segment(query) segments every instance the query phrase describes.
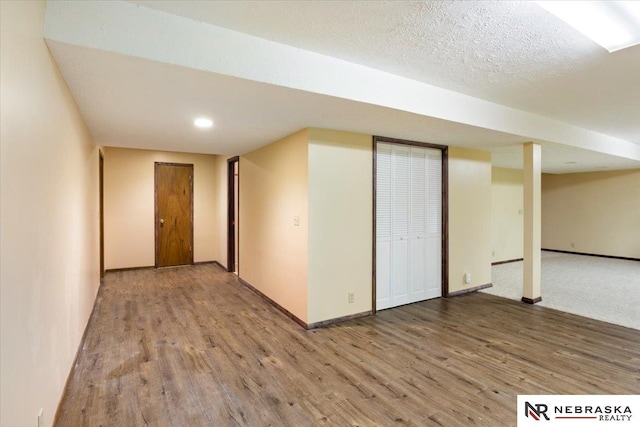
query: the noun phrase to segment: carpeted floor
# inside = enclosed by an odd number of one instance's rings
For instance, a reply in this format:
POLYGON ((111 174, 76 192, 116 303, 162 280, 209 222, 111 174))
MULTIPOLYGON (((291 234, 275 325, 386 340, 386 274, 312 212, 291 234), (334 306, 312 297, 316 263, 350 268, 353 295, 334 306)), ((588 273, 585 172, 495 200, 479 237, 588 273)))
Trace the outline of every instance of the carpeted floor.
MULTIPOLYGON (((591 318, 640 330, 640 262, 543 251, 542 256, 542 267, 541 288, 542 300, 539 305, 591 318)), ((482 291, 490 294, 520 301, 522 294, 522 261, 492 266, 492 279, 493 287, 482 291)))

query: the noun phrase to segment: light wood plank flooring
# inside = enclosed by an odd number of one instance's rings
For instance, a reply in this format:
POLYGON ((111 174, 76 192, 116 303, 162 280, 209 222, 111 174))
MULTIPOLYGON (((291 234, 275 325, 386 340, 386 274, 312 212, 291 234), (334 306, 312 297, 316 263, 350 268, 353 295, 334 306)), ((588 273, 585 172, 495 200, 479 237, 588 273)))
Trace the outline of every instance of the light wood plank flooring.
POLYGON ((211 264, 180 268, 108 273, 101 288, 81 354, 61 404, 57 426, 387 426, 392 425, 421 426, 515 426, 517 394, 640 394, 640 331, 479 293, 455 298, 433 300, 384 311, 370 317, 323 329, 306 331, 239 283, 234 276, 211 264))

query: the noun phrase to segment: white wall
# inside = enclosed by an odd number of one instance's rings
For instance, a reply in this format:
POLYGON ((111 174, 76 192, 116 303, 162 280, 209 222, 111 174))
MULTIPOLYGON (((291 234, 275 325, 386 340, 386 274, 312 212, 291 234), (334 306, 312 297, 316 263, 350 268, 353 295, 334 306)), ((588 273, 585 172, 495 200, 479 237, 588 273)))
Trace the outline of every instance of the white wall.
MULTIPOLYGON (((100 1, 57 1, 50 4, 47 17, 47 37, 60 42, 114 52, 211 72, 223 75, 335 97, 420 115, 428 122, 422 128, 430 126, 430 117, 527 137, 532 140, 542 140, 600 152, 640 161, 640 147, 634 143, 509 107, 326 55, 272 41, 213 25, 203 25, 199 22, 126 2, 100 1), (167 43, 149 43, 150 40, 171 40, 167 43)), ((420 128, 405 128, 401 131, 412 133, 419 140, 420 128)), ((384 113, 377 116, 382 120, 386 119, 384 113)), ((446 134, 446 128, 435 133, 446 134)))
POLYGON ((45 424, 50 426, 94 302, 99 283, 98 152, 71 96, 43 40, 45 1, 1 1, 0 6, 1 24, 0 92, 1 150, 1 219, 0 286, 1 314, 0 361, 1 388, 0 426, 37 426, 37 413, 43 408, 45 424))
POLYGON ((309 262, 309 323, 321 321, 370 311, 372 300, 372 217, 373 213, 372 182, 372 136, 360 134, 320 129, 309 129, 309 262), (348 292, 354 293, 354 303, 348 303, 348 292))
POLYGON ((215 260, 216 234, 216 158, 212 155, 141 150, 108 147, 104 148, 104 196, 105 216, 104 220, 105 238, 105 269, 151 266, 155 265, 155 199, 155 162, 194 164, 194 202, 194 262, 215 260))
POLYGON ((523 170, 493 167, 491 179, 491 200, 492 262, 498 262, 523 258, 523 237, 524 233, 523 226, 523 170))
POLYGON ((610 171, 556 175, 542 174, 542 248, 593 254, 636 258, 640 259, 640 169, 633 170, 610 171))

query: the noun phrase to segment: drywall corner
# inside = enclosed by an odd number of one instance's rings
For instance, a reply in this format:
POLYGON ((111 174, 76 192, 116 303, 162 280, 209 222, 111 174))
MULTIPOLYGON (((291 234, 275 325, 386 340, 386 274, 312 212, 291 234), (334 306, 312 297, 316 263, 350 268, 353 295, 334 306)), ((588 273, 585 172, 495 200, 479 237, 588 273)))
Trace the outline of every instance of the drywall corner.
POLYGON ((308 152, 309 130, 305 129, 240 157, 239 269, 241 278, 304 322, 308 322, 308 152))
POLYGON ((372 180, 373 167, 371 135, 320 129, 309 129, 309 317, 308 324, 366 312, 372 310, 372 249, 373 245, 372 228, 373 207, 372 180), (353 295, 353 302, 349 302, 349 294, 353 295))

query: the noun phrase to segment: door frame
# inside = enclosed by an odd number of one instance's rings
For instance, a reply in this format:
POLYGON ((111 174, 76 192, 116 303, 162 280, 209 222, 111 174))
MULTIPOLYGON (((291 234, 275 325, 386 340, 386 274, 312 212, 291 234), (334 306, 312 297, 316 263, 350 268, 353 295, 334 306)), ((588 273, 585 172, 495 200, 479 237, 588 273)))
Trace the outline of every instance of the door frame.
POLYGON ((372 278, 372 313, 376 314, 376 281, 377 277, 376 266, 377 259, 376 246, 376 234, 377 182, 377 170, 376 166, 377 158, 377 142, 383 143, 439 149, 442 153, 441 160, 441 180, 442 184, 441 207, 441 225, 442 229, 441 244, 441 265, 442 297, 448 297, 449 292, 448 253, 448 175, 448 146, 436 144, 405 140, 374 135, 372 139, 373 151, 373 223, 372 278))
POLYGON ((99 245, 100 279, 102 280, 105 275, 104 250, 104 157, 101 149, 98 150, 99 156, 99 245))
MULTIPOLYGON (((228 158, 227 163, 227 178, 228 182, 227 191, 227 266, 227 272, 235 272, 236 256, 236 225, 234 225, 236 213, 236 202, 237 202, 239 213, 239 200, 236 201, 235 195, 236 190, 235 181, 235 165, 237 162, 238 168, 238 191, 240 184, 240 178, 239 174, 240 170, 239 163, 239 156, 228 158)), ((238 237, 240 233, 239 229, 239 225, 237 223, 238 237)))
POLYGON ((190 263, 185 265, 189 265, 194 263, 194 165, 186 163, 154 162, 154 229, 155 245, 155 268, 159 268, 159 247, 158 225, 159 221, 158 204, 157 178, 159 166, 168 166, 187 167, 190 171, 190 249, 190 263))

